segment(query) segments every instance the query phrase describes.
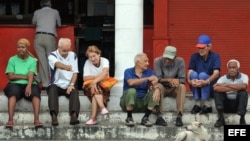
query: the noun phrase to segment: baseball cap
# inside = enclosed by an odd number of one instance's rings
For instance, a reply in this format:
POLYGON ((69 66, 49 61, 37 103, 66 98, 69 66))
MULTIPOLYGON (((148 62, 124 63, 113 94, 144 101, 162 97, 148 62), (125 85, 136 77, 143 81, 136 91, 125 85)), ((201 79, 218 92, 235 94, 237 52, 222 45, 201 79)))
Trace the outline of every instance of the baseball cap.
POLYGON ((173 46, 167 46, 167 48, 166 46, 163 54, 163 57, 166 58, 173 59, 176 55, 176 48, 173 46))
POLYGON ((209 36, 204 34, 205 35, 200 35, 198 39, 198 42, 196 46, 198 48, 204 48, 209 44, 211 43, 210 37, 209 36))

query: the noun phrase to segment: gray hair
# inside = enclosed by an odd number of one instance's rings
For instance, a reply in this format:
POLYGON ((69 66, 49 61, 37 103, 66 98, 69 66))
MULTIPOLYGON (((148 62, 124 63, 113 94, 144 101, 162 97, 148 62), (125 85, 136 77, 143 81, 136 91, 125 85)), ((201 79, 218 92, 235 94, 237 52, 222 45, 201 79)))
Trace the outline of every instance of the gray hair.
POLYGON ((63 44, 67 42, 71 45, 71 40, 68 38, 60 38, 58 42, 58 46, 59 48, 62 47, 63 44))
POLYGON ((240 68, 240 64, 238 60, 234 59, 230 59, 227 63, 227 69, 229 65, 229 63, 234 62, 236 62, 238 68, 240 68))
POLYGON ((40 2, 40 6, 43 7, 47 6, 51 6, 51 0, 41 0, 40 2))
POLYGON ((138 60, 139 62, 142 56, 148 56, 144 53, 140 53, 136 55, 134 59, 134 61, 135 65, 138 60))

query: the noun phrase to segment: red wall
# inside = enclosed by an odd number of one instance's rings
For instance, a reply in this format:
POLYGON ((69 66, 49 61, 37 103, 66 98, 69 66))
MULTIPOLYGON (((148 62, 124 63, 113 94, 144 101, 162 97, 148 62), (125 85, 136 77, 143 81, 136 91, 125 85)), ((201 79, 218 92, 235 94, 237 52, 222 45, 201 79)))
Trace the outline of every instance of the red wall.
MULTIPOLYGON (((169 0, 168 5, 168 28, 169 42, 171 45, 176 46, 178 50, 177 53, 178 56, 182 56, 185 60, 186 64, 186 70, 189 64, 190 55, 193 53, 198 51, 195 45, 197 43, 197 39, 200 34, 207 34, 211 37, 212 43, 212 51, 215 51, 219 53, 221 57, 221 75, 227 73, 226 64, 229 59, 236 59, 240 61, 241 65, 240 71, 244 72, 250 76, 249 61, 249 57, 250 51, 249 47, 250 43, 250 35, 249 37, 250 30, 249 25, 250 27, 250 7, 249 9, 250 1, 248 0, 241 0, 237 1, 233 0, 188 0, 190 1, 182 0, 169 0)), ((247 89, 250 90, 250 87, 247 89)))
MULTIPOLYGON (((19 38, 26 38, 30 41, 31 45, 31 46, 29 49, 29 50, 32 54, 36 56, 36 54, 34 50, 34 42, 33 44, 34 38, 35 28, 30 26, 0 26, 0 35, 1 43, 0 62, 0 80, 1 78, 0 85, 0 90, 2 90, 6 85, 8 81, 8 80, 5 74, 6 66, 10 57, 16 54, 16 44, 19 38)), ((70 26, 66 26, 64 27, 58 28, 58 35, 57 39, 59 39, 61 37, 66 37, 71 39, 73 44, 74 43, 75 43, 74 32, 74 27, 70 26)), ((72 49, 75 50, 75 44, 72 45, 72 49)))

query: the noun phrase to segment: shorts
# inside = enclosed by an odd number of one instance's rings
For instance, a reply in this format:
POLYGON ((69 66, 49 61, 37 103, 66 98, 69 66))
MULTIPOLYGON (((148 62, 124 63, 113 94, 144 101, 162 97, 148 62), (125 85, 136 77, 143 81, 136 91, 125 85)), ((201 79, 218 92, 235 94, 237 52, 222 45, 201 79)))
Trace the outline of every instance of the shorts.
POLYGON ((4 88, 4 92, 7 97, 9 98, 13 96, 16 96, 16 99, 19 100, 22 98, 24 98, 30 101, 31 101, 34 96, 39 97, 37 98, 41 99, 41 91, 38 85, 34 84, 32 84, 31 89, 31 94, 30 96, 26 96, 25 93, 26 88, 27 84, 22 84, 8 83, 6 87, 4 88))

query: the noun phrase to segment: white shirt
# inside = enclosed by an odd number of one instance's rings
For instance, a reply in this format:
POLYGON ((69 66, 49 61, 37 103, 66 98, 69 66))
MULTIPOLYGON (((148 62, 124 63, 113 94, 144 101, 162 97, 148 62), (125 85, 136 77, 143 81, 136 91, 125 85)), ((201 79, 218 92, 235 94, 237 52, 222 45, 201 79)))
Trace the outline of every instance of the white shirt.
POLYGON ((109 68, 109 60, 103 57, 100 57, 100 65, 101 66, 97 67, 94 65, 92 63, 89 59, 85 61, 84 67, 83 70, 83 76, 97 75, 102 73, 104 67, 105 68, 109 68))
POLYGON ((67 57, 65 58, 62 57, 58 51, 59 50, 57 50, 53 52, 48 56, 49 64, 51 71, 51 83, 54 84, 63 89, 66 89, 70 84, 72 77, 74 73, 78 73, 78 60, 77 55, 73 52, 71 51, 69 52, 67 57), (72 67, 72 71, 69 71, 61 69, 55 67, 56 62, 60 62, 66 65, 71 65, 72 67))
MULTIPOLYGON (((239 72, 235 80, 229 79, 231 78, 227 75, 229 74, 227 74, 223 76, 218 79, 217 83, 226 84, 242 84, 244 83, 248 85, 248 81, 249 81, 248 75, 247 75, 243 73, 239 72)), ((228 100, 229 99, 236 99, 236 92, 232 91, 228 91, 230 92, 226 92, 228 100)))

